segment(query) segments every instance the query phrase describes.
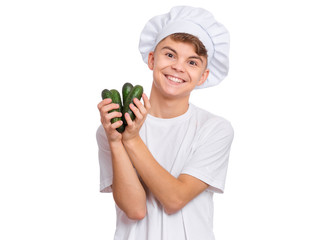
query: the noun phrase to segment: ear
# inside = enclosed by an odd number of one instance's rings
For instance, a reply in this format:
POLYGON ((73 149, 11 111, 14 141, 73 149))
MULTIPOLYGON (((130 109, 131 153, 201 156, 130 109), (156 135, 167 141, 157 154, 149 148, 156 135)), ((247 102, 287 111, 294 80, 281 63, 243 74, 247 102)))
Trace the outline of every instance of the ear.
POLYGON ((153 70, 154 66, 154 53, 152 50, 148 55, 148 66, 150 70, 153 70))
POLYGON ((205 82, 209 75, 210 71, 209 69, 206 69, 201 76, 200 80, 198 81, 197 86, 199 86, 203 84, 205 82))

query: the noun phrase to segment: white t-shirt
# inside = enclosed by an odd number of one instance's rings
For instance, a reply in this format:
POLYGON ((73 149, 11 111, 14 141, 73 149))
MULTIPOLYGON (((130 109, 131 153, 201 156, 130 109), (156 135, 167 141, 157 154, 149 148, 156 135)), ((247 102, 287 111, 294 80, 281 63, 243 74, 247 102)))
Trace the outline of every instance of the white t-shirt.
MULTIPOLYGON (((225 119, 210 113, 189 103, 188 111, 184 114, 175 118, 167 119, 157 118, 148 114, 146 119, 140 131, 140 136, 156 160, 176 178, 182 173, 191 175, 209 184, 208 188, 187 204, 184 208, 172 215, 166 214, 162 206, 150 191, 147 196, 147 213, 145 218, 139 221, 131 220, 116 205, 117 223, 114 240, 211 240, 215 239, 213 232, 213 192, 223 193, 228 164, 230 148, 233 138, 233 129, 230 123, 225 119)), ((101 125, 97 131, 97 140, 99 148, 100 180, 100 192, 111 192, 112 179, 112 165, 111 154, 104 129, 101 125)))

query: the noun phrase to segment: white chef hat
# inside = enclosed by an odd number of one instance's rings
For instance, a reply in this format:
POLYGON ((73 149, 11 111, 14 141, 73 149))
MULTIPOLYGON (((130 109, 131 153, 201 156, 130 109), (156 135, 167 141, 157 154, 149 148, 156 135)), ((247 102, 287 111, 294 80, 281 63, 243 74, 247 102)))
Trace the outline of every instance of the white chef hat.
POLYGON ((145 26, 140 36, 139 49, 143 59, 146 64, 148 63, 148 54, 155 49, 156 45, 164 38, 174 33, 187 33, 198 37, 207 49, 208 57, 208 68, 210 71, 208 78, 201 86, 197 86, 196 88, 204 88, 213 86, 218 84, 227 76, 229 67, 229 33, 225 27, 221 23, 217 22, 211 13, 204 9, 187 6, 176 6, 171 9, 170 12, 165 14, 156 16, 150 19, 145 26))

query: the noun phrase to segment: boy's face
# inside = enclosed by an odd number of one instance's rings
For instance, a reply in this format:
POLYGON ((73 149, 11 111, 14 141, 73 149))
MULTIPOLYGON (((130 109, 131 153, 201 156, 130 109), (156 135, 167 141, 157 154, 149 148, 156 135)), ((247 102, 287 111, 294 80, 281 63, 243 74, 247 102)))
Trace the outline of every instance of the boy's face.
POLYGON ((166 97, 188 97, 193 89, 197 86, 201 85, 208 78, 209 71, 206 67, 207 65, 207 61, 206 57, 197 55, 193 45, 189 43, 180 42, 172 40, 169 36, 157 45, 155 51, 149 54, 148 63, 149 68, 153 71, 153 79, 154 77, 153 87, 166 97))

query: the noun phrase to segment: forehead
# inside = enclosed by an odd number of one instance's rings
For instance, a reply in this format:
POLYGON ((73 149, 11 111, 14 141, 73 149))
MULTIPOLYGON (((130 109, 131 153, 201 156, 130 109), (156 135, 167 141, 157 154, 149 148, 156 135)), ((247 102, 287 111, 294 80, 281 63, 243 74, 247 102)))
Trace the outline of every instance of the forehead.
POLYGON ((175 51, 183 53, 191 53, 194 55, 196 54, 196 50, 195 46, 191 43, 187 42, 178 41, 171 39, 168 35, 168 37, 159 42, 155 49, 157 51, 159 51, 166 47, 169 47, 174 49, 175 51))

